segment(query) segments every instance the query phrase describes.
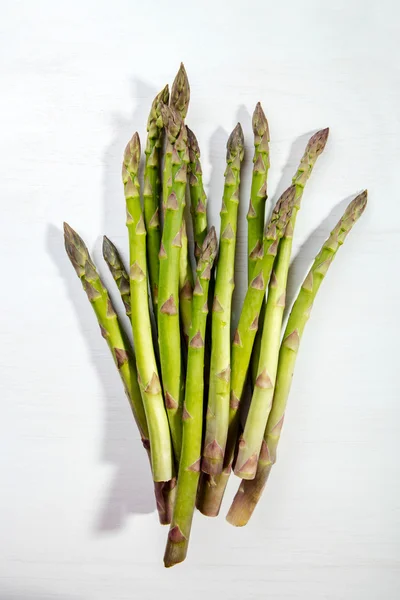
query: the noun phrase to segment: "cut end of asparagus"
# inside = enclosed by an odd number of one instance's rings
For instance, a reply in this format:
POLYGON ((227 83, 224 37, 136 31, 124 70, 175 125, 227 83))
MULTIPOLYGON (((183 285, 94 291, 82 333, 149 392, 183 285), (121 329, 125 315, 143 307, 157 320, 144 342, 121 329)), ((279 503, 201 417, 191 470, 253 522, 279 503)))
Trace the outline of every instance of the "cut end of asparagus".
POLYGON ((172 86, 170 105, 178 111, 181 115, 183 119, 186 117, 188 109, 190 98, 190 87, 186 71, 184 66, 182 62, 179 69, 172 86))
MULTIPOLYGON (((137 132, 135 132, 125 148, 123 163, 123 165, 128 173, 132 176, 133 175, 137 175, 139 169, 140 159, 140 153, 141 149, 139 136, 137 132)), ((124 172, 123 177, 124 179, 124 172)))
POLYGON ((253 115, 252 124, 254 135, 259 137, 259 139, 263 137, 266 132, 267 136, 267 140, 270 141, 268 122, 260 102, 258 102, 255 108, 253 115))
POLYGON ((238 123, 230 135, 228 139, 227 146, 227 163, 232 162, 234 158, 238 155, 240 156, 240 160, 242 160, 244 152, 244 137, 242 128, 240 123, 238 123))

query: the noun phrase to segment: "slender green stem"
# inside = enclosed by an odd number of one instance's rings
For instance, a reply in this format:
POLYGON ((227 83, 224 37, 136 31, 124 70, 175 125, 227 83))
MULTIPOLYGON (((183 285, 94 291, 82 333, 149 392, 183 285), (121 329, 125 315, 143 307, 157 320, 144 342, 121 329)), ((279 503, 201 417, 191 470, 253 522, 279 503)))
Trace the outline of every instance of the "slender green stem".
POLYGON ((267 180, 270 163, 269 154, 269 132, 268 123, 260 103, 257 103, 253 116, 252 122, 254 137, 254 145, 255 149, 253 159, 253 169, 249 207, 247 215, 248 227, 248 285, 251 281, 254 264, 262 247, 265 216, 265 206, 267 198, 267 180))
POLYGON ((227 167, 225 173, 225 182, 221 213, 220 242, 220 251, 215 286, 214 298, 212 310, 212 339, 210 373, 210 382, 206 423, 206 431, 203 455, 202 470, 207 473, 216 474, 221 473, 228 426, 230 377, 230 357, 231 335, 230 328, 232 295, 234 287, 234 271, 240 179, 240 169, 244 153, 244 144, 243 133, 239 123, 230 136, 227 145, 227 167))
POLYGON ((183 439, 179 470, 175 505, 164 558, 165 566, 170 567, 182 561, 186 558, 200 472, 203 413, 205 333, 208 309, 208 290, 212 267, 217 251, 217 240, 215 229, 211 228, 204 241, 197 266, 197 275, 196 284, 194 289, 192 321, 189 336, 188 360, 185 399, 183 413, 183 439))
POLYGON ((243 526, 248 522, 260 498, 267 481, 271 469, 276 460, 276 455, 292 380, 296 360, 301 339, 319 288, 339 248, 344 242, 347 235, 363 212, 367 203, 367 192, 365 191, 355 198, 350 204, 328 239, 323 245, 304 281, 294 304, 284 333, 280 351, 275 391, 271 410, 264 434, 256 476, 253 480, 243 480, 235 497, 227 517, 228 522, 236 526, 243 526))
POLYGON ((185 197, 188 157, 186 128, 183 123, 181 115, 173 108, 162 105, 161 112, 168 139, 165 157, 170 159, 165 161, 164 182, 168 192, 164 194, 165 201, 164 210, 164 224, 160 254, 159 305, 158 325, 159 329, 159 342, 161 367, 165 399, 175 456, 179 460, 182 439, 181 406, 183 383, 179 305, 180 255, 182 243, 182 226, 185 197))
POLYGON ((154 313, 157 317, 158 297, 159 267, 159 254, 161 239, 159 208, 161 192, 161 181, 160 177, 161 163, 161 151, 163 136, 163 127, 159 125, 160 115, 160 106, 161 102, 168 103, 169 95, 168 85, 157 95, 152 104, 148 120, 147 127, 148 134, 145 152, 144 182, 143 193, 143 208, 144 218, 147 234, 147 257, 149 281, 154 313))
POLYGON ((173 460, 170 436, 158 372, 152 339, 147 284, 146 231, 140 201, 140 186, 138 178, 138 172, 140 157, 140 144, 138 135, 134 134, 125 151, 122 173, 126 202, 130 257, 130 290, 132 309, 131 319, 133 336, 136 352, 137 367, 139 375, 139 381, 149 430, 153 477, 155 481, 169 481, 173 476, 173 460))

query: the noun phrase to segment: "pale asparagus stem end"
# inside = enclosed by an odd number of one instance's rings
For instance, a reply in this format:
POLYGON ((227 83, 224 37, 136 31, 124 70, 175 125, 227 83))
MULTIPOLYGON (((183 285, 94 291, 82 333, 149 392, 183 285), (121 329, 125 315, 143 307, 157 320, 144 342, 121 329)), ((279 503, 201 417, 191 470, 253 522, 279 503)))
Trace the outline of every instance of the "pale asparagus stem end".
POLYGON ((175 108, 181 115, 183 119, 186 117, 188 109, 190 98, 190 87, 188 79, 184 65, 181 63, 179 70, 172 85, 170 102, 171 106, 175 108))

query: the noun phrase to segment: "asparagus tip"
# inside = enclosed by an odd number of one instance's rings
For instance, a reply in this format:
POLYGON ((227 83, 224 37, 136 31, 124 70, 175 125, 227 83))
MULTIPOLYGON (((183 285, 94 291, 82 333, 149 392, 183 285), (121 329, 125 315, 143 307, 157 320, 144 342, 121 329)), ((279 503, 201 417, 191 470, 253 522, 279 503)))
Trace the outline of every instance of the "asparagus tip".
POLYGON ((361 216, 365 209, 367 204, 367 190, 363 190, 360 194, 355 197, 350 203, 347 208, 344 215, 344 219, 351 217, 355 221, 361 216))
POLYGON ((258 102, 255 108, 253 115, 252 123, 254 135, 261 137, 267 132, 267 138, 269 142, 269 131, 268 122, 260 102, 258 102))
POLYGON ((182 118, 185 118, 187 113, 190 99, 190 87, 186 71, 184 66, 181 61, 180 67, 174 81, 172 86, 171 93, 170 105, 180 112, 182 118))
POLYGON ((140 157, 140 140, 139 136, 136 131, 127 145, 124 152, 124 158, 123 163, 126 169, 130 173, 137 173, 139 167, 140 157))
POLYGON ((318 157, 322 153, 326 145, 329 133, 329 127, 324 129, 320 130, 313 135, 310 139, 307 145, 306 152, 309 153, 315 153, 318 157))
POLYGON ((227 142, 227 160, 229 161, 238 154, 242 155, 244 148, 244 137, 242 128, 240 123, 238 123, 230 135, 227 142))
POLYGON ((193 131, 187 126, 186 126, 188 141, 188 146, 189 150, 192 150, 199 158, 200 156, 200 150, 197 139, 193 131))
POLYGON ((108 265, 109 264, 113 262, 117 251, 116 247, 106 235, 104 235, 103 238, 103 244, 102 246, 103 256, 108 265))

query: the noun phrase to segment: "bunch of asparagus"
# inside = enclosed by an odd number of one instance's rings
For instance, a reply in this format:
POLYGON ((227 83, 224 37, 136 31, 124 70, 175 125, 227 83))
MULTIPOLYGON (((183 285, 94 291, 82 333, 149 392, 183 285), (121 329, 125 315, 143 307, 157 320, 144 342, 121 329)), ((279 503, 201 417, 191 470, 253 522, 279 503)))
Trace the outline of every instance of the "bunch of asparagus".
POLYGON ((141 158, 139 135, 135 133, 125 149, 122 167, 129 246, 129 272, 125 269, 121 256, 111 241, 104 236, 103 254, 118 288, 132 329, 134 350, 82 238, 65 223, 65 248, 89 298, 120 375, 151 466, 157 510, 161 524, 170 524, 164 560, 167 568, 184 560, 186 556, 195 506, 206 516, 217 516, 231 471, 242 480, 226 518, 232 525, 243 526, 248 522, 264 489, 276 455, 300 341, 315 298, 334 256, 366 206, 367 194, 365 190, 352 201, 316 257, 300 289, 282 336, 285 295, 297 214, 301 206, 304 189, 319 155, 324 151, 329 129, 323 129, 310 138, 290 186, 280 197, 266 220, 267 180, 269 165, 269 126, 260 103, 256 105, 253 117, 254 145, 253 170, 248 215, 248 287, 236 331, 231 339, 231 311, 234 276, 241 166, 245 150, 241 124, 236 125, 227 142, 225 181, 221 210, 219 244, 215 228, 209 227, 199 148, 195 135, 185 123, 191 90, 182 64, 169 94, 168 85, 155 97, 148 118, 143 183, 138 175, 141 158), (184 216, 186 196, 190 197, 194 250, 191 256, 184 216), (250 407, 243 425, 241 402, 247 382, 252 392, 250 407))

